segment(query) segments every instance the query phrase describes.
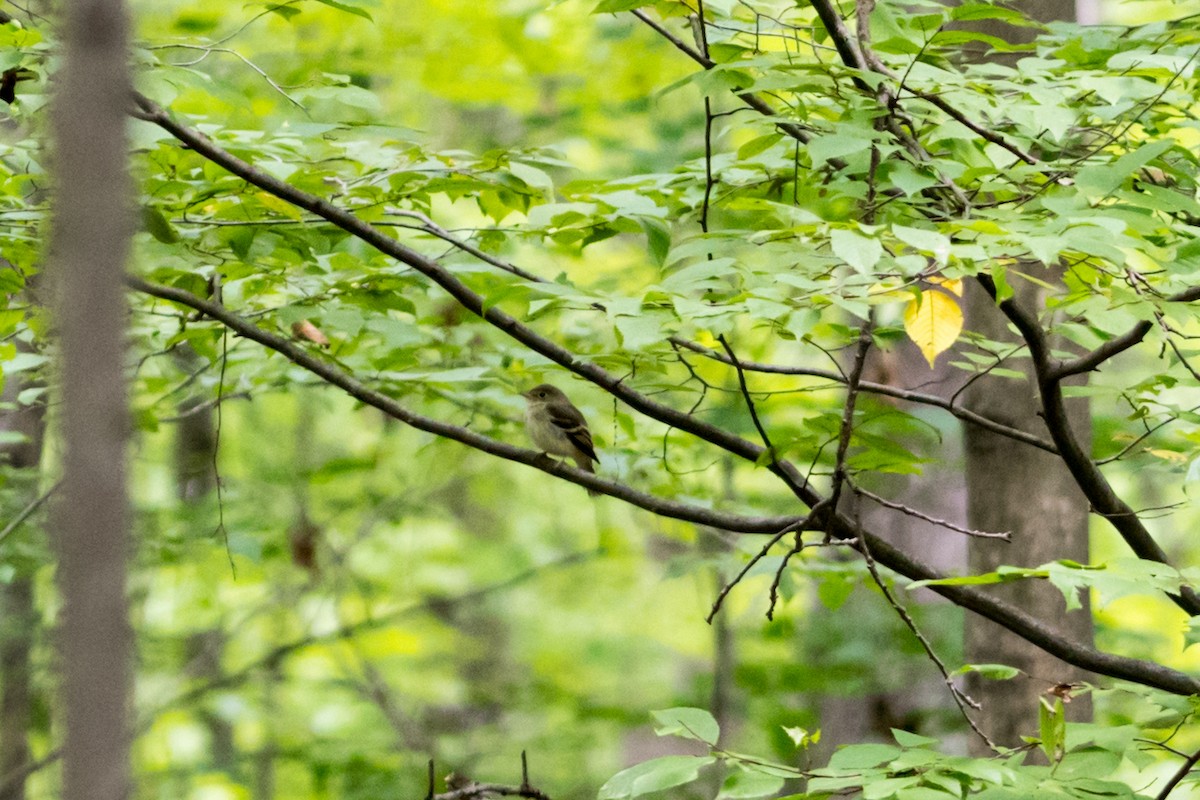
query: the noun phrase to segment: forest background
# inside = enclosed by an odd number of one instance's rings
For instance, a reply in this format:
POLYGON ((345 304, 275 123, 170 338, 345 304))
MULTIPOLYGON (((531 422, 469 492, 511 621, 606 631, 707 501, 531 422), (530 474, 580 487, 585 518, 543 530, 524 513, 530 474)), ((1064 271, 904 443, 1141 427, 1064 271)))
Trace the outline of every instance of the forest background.
MULTIPOLYGON (((492 782, 532 797, 861 795, 870 798, 1187 796, 1195 754, 1194 547, 1196 459, 1197 147, 1195 66, 1200 28, 1181 4, 1141 2, 1103 8, 1103 25, 1034 24, 995 4, 587 3, 297 3, 132 3, 133 100, 118 74, 108 112, 126 119, 135 212, 123 367, 106 373, 129 382, 129 471, 128 608, 133 643, 126 719, 134 797, 476 797, 492 782), (597 480, 526 450, 520 390, 553 381, 586 412, 601 458, 597 480), (985 616, 1056 657, 1040 662, 976 623, 985 616), (984 430, 1018 449, 970 438, 984 430)), ((104 664, 72 661, 69 607, 90 552, 63 557, 70 507, 71 403, 105 393, 56 369, 57 337, 101 335, 81 310, 104 304, 71 276, 65 207, 81 122, 59 122, 55 162, 47 105, 72 57, 72 38, 34 8, 14 7, 3 28, 5 335, 4 623, 0 681, 0 797, 19 800, 71 793, 68 671, 104 682, 104 664), (38 273, 58 256, 62 282, 38 273)), ((124 210, 120 188, 76 210, 124 210)))

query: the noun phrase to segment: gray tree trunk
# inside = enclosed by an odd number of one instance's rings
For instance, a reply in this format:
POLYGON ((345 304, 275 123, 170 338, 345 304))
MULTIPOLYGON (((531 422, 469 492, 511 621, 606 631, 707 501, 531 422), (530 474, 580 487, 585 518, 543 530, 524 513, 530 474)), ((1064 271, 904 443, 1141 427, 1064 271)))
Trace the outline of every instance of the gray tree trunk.
MULTIPOLYGON (((1035 566, 1061 558, 1088 561, 1088 504, 1058 457, 985 430, 968 428, 966 435, 968 502, 968 518, 972 528, 1013 532, 1012 544, 996 539, 974 539, 970 545, 969 566, 972 573, 992 572, 1000 565, 1035 566)), ((984 706, 980 724, 999 745, 1021 745, 1020 735, 1036 735, 1039 696, 1055 684, 1079 680, 1085 675, 991 622, 973 615, 967 617, 965 643, 968 663, 1004 663, 1020 668, 1024 674, 1013 681, 969 680, 969 692, 984 706)), ((1019 428, 1045 435, 1032 382, 987 376, 973 383, 964 399, 972 410, 1019 428)), ((1057 622, 1062 633, 1079 642, 1092 642, 1092 620, 1085 596, 1082 609, 1067 614, 1062 594, 1043 581, 1025 581, 993 588, 994 592, 1040 618, 1057 622)), ((968 327, 999 341, 1016 341, 994 303, 979 286, 968 286, 968 327)), ((1072 425, 1085 441, 1090 440, 1090 412, 1085 400, 1073 399, 1067 402, 1072 425)), ((1019 300, 1027 307, 1041 307, 1043 291, 1024 281, 1019 300)), ((1068 705, 1074 719, 1090 718, 1090 705, 1084 697, 1068 705)))
MULTIPOLYGON (((1012 545, 997 540, 974 539, 970 544, 969 565, 972 573, 993 571, 999 565, 1035 566, 1059 558, 1088 561, 1088 506, 1065 467, 1056 457, 973 426, 966 426, 968 518, 972 528, 1013 532, 1012 545)), ((1021 745, 1020 735, 1036 735, 1039 696, 1056 683, 1080 679, 1083 674, 979 616, 967 616, 964 646, 968 663, 1006 663, 1024 670, 1022 678, 1003 682, 968 679, 968 690, 984 706, 979 722, 999 745, 1021 745)), ((965 398, 968 408, 1025 430, 1045 435, 1034 383, 987 376, 973 383, 965 398)), ((1063 597, 1050 586, 1025 582, 997 588, 995 592, 1042 619, 1058 621, 1063 634, 1084 643, 1092 642, 1092 621, 1085 597, 1083 609, 1066 615, 1063 597)), ((967 327, 1000 342, 1019 342, 1001 312, 977 285, 970 284, 967 293, 967 327)), ((1040 21, 1075 20, 1077 1, 1088 8, 1089 0, 1041 0, 1021 5, 1021 10, 1040 21)), ((1074 429, 1090 441, 1090 411, 1086 401, 1076 400, 1067 404, 1074 429)), ((1044 304, 1044 292, 1030 283, 1015 279, 1018 300, 1028 309, 1041 309, 1044 304)), ((1031 32, 988 21, 978 27, 1010 41, 1029 41, 1031 32)), ((1090 719, 1091 705, 1085 697, 1066 706, 1072 719, 1090 719)), ((987 751, 977 739, 972 745, 978 755, 987 751)), ((1041 265, 1028 265, 1031 271, 1045 271, 1041 265)), ((1010 60, 1020 55, 994 59, 1010 60)))
POLYGON ((128 517, 125 480, 125 446, 130 423, 125 390, 125 335, 124 270, 132 227, 125 128, 131 90, 128 72, 127 19, 121 0, 78 0, 64 5, 63 61, 52 106, 54 211, 49 264, 55 296, 55 321, 59 331, 64 483, 54 510, 53 541, 58 559, 57 578, 63 604, 60 623, 60 700, 65 728, 62 797, 67 800, 124 800, 130 796, 130 656, 132 639, 125 596, 128 517))

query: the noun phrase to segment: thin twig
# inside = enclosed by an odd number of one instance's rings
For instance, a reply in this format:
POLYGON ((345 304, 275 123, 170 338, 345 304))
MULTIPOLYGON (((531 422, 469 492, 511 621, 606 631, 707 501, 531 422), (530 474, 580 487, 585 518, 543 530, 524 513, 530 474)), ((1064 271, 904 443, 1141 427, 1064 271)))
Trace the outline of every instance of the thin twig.
POLYGON ((13 518, 0 532, 0 544, 17 530, 21 527, 24 522, 62 486, 61 478, 44 492, 34 499, 13 518))
POLYGON ((741 392, 754 425, 759 434, 764 446, 767 450, 772 464, 777 463, 777 455, 768 433, 762 424, 757 412, 756 405, 749 390, 744 374, 737 357, 723 334, 719 334, 717 338, 724 348, 736 370, 741 392))
POLYGON ((930 642, 916 624, 913 618, 887 587, 880 574, 867 542, 861 541, 858 548, 862 554, 870 575, 886 600, 920 644, 926 654, 939 671, 953 699, 970 728, 982 739, 988 748, 997 753, 1002 752, 1001 748, 979 727, 969 712, 968 707, 979 710, 980 704, 964 692, 956 685, 946 666, 934 650, 930 642))
POLYGON ((848 481, 851 489, 854 493, 865 497, 882 506, 899 511, 907 515, 953 531, 974 537, 1000 539, 1011 542, 1011 532, 992 532, 976 530, 960 526, 946 520, 933 517, 903 504, 886 499, 857 485, 853 481, 848 481))
MULTIPOLYGON (((854 413, 859 392, 859 385, 865 366, 866 356, 873 342, 872 330, 874 314, 872 310, 860 329, 851 370, 847 377, 847 393, 841 422, 833 476, 833 483, 829 500, 832 507, 837 508, 846 478, 846 460, 852 436, 854 413)), ((832 537, 832 531, 828 531, 827 536, 832 537)))
POLYGON ((416 219, 422 223, 419 229, 427 232, 482 261, 526 280, 539 283, 544 282, 542 278, 508 262, 486 253, 468 242, 455 236, 445 229, 438 225, 427 215, 415 211, 399 209, 389 209, 388 214, 416 219))
MULTIPOLYGON (((797 529, 795 525, 789 525, 772 536, 756 555, 752 556, 739 572, 722 587, 715 600, 709 613, 706 617, 706 622, 711 623, 722 606, 725 599, 735 586, 739 584, 753 566, 766 557, 770 549, 789 533, 797 529)), ((808 521, 807 517, 799 522, 801 526, 806 525, 808 521)))
MULTIPOLYGON (((861 380, 859 386, 862 391, 939 408, 966 422, 1054 454, 1056 450, 1052 443, 1035 435, 986 417, 936 395, 903 389, 885 384, 861 380)), ((845 384, 846 376, 840 372, 815 368, 744 361, 739 364, 744 371, 807 377, 814 377, 845 384)), ((714 360, 733 366, 732 361, 721 352, 680 337, 672 336, 669 341, 673 344, 714 360)))
POLYGON ((1200 750, 1195 751, 1197 752, 1192 753, 1172 776, 1157 795, 1155 800, 1165 800, 1171 792, 1188 774, 1200 759, 1200 750))

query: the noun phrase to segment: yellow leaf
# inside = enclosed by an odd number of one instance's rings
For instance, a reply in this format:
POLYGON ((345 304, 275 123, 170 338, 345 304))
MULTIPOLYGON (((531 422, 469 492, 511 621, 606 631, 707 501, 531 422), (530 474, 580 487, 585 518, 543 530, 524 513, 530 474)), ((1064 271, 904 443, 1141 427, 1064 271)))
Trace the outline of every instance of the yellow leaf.
POLYGON ((954 295, 961 295, 962 289, 961 281, 949 281, 935 277, 931 281, 941 286, 924 290, 909 302, 904 313, 905 330, 912 341, 916 344, 933 369, 937 356, 953 345, 963 327, 963 313, 954 295))

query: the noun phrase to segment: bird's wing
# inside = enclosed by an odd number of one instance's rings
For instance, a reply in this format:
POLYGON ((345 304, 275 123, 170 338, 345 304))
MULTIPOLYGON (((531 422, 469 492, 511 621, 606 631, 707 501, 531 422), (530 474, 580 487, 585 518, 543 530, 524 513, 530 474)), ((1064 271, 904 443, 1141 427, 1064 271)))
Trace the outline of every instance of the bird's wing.
POLYGON ((595 454, 591 435, 583 415, 573 406, 562 408, 556 405, 549 407, 549 414, 551 422, 564 433, 573 444, 593 461, 599 461, 595 454))

